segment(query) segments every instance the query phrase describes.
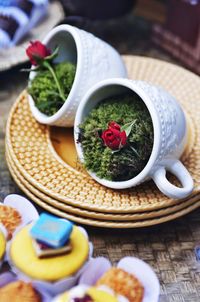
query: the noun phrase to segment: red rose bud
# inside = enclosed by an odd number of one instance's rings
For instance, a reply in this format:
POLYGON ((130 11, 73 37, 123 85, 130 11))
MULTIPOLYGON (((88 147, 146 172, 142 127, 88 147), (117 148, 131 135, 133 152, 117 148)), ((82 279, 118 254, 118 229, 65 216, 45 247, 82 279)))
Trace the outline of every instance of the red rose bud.
POLYGON ((37 58, 42 59, 43 59, 51 54, 51 51, 43 44, 39 41, 34 41, 36 42, 29 42, 32 44, 26 49, 26 53, 30 60, 33 65, 38 65, 37 60, 37 58))
POLYGON ((101 137, 105 145, 106 146, 113 150, 118 150, 125 146, 127 142, 127 138, 126 133, 125 131, 120 131, 120 127, 117 123, 113 122, 112 122, 108 124, 109 127, 110 128, 104 131, 103 132, 101 137))

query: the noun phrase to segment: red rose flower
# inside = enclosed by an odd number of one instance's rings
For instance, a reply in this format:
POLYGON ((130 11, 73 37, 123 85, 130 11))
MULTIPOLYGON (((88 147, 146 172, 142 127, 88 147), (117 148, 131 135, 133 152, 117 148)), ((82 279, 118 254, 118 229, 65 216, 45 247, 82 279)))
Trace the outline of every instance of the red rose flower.
POLYGON ((47 56, 51 55, 51 51, 43 44, 39 41, 34 41, 36 42, 29 42, 32 44, 26 49, 26 53, 30 60, 33 65, 38 65, 37 58, 42 59, 46 58, 47 56))
POLYGON ((113 121, 108 124, 108 126, 109 128, 102 133, 101 137, 105 145, 106 146, 113 150, 118 150, 125 146, 127 142, 127 136, 125 131, 121 131, 121 127, 115 122, 113 121))

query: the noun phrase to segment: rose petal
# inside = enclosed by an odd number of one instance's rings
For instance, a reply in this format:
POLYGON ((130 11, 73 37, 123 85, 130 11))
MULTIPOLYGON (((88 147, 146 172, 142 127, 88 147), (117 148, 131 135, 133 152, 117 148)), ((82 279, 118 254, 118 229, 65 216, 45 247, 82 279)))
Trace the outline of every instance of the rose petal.
POLYGON ((127 140, 126 132, 125 131, 121 131, 123 132, 120 132, 121 144, 123 146, 126 144, 127 140))
POLYGON ((89 262, 86 269, 85 270, 82 274, 79 280, 79 284, 94 285, 101 276, 107 271, 111 268, 111 264, 109 260, 103 257, 98 257, 96 258, 92 258, 89 262))
POLYGON ((142 302, 157 302, 159 299, 159 287, 160 287, 158 278, 153 270, 148 264, 141 260, 133 257, 126 257, 122 259, 118 263, 117 267, 118 267, 122 269, 131 274, 135 275, 144 287, 144 296, 142 302))
POLYGON ((115 137, 120 137, 120 133, 122 133, 120 131, 114 128, 111 128, 113 129, 109 131, 113 131, 112 132, 115 137))
POLYGON ((30 44, 28 48, 26 49, 26 53, 30 60, 33 65, 38 65, 37 62, 36 57, 43 59, 51 54, 51 51, 43 44, 39 41, 33 41, 35 42, 30 42, 30 44))
POLYGON ((121 140, 122 139, 118 138, 116 139, 112 142, 109 142, 108 146, 113 150, 118 150, 120 147, 121 140))
POLYGON ((125 145, 126 145, 127 140, 127 136, 125 131, 120 132, 120 126, 116 123, 113 121, 108 124, 109 128, 107 130, 103 131, 101 138, 103 139, 104 145, 108 147, 113 150, 117 150, 121 148, 125 145))
POLYGON ((4 200, 4 204, 8 206, 12 207, 18 211, 21 215, 22 219, 22 225, 26 224, 34 220, 38 219, 39 215, 38 212, 31 202, 27 199, 19 195, 15 194, 9 194, 4 200))
POLYGON ((104 138, 106 141, 107 144, 107 140, 109 142, 112 142, 115 138, 116 137, 112 134, 114 133, 106 132, 104 136, 104 138))
POLYGON ((111 121, 110 123, 109 121, 108 127, 112 129, 115 129, 120 131, 120 127, 121 128, 119 124, 118 125, 115 121, 111 121))

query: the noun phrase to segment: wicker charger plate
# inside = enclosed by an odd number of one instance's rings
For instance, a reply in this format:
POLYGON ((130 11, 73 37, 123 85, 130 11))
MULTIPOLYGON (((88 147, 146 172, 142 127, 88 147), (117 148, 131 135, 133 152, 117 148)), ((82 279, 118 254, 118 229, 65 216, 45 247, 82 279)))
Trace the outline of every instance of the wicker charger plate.
POLYGON ((20 188, 30 199, 43 208, 48 211, 54 214, 71 220, 72 221, 83 224, 97 227, 116 228, 135 228, 151 226, 173 220, 184 215, 194 210, 200 206, 200 201, 199 196, 195 196, 191 198, 191 205, 186 207, 179 211, 169 215, 152 219, 141 220, 131 221, 116 221, 112 220, 108 221, 104 220, 99 220, 94 218, 82 217, 78 215, 74 215, 66 212, 56 207, 55 208, 56 201, 50 204, 47 203, 40 198, 31 191, 21 182, 20 178, 20 174, 17 170, 13 163, 8 159, 7 160, 8 166, 11 174, 14 180, 20 188))
POLYGON ((61 5, 58 1, 54 1, 49 4, 49 9, 47 17, 35 27, 33 28, 29 34, 27 34, 23 41, 19 44, 9 49, 4 50, 0 50, 0 71, 3 71, 8 69, 18 64, 25 63, 28 59, 26 54, 25 51, 30 40, 39 40, 43 39, 44 35, 48 32, 60 21, 64 18, 64 13, 61 5))
MULTIPOLYGON (((51 142, 49 128, 36 122, 30 112, 26 94, 22 93, 12 109, 8 120, 6 134, 6 141, 12 158, 17 168, 26 180, 42 192, 50 196, 67 204, 95 211, 114 213, 130 213, 160 209, 178 204, 183 201, 172 200, 161 194, 152 181, 131 189, 120 191, 106 188, 97 183, 86 174, 79 171, 79 169, 74 168, 64 162, 55 151, 51 142)), ((199 194, 200 189, 199 175, 200 167, 200 155, 199 148, 200 136, 199 129, 200 109, 198 105, 198 99, 200 96, 200 81, 199 77, 184 69, 168 63, 152 59, 129 56, 124 57, 129 73, 129 77, 136 79, 142 79, 157 84, 161 85, 174 95, 180 102, 192 122, 191 132, 191 141, 182 160, 192 175, 195 182, 195 187, 193 195, 199 194)))
POLYGON ((107 221, 113 220, 118 221, 130 221, 145 220, 163 216, 171 214, 179 211, 192 205, 197 201, 200 200, 200 194, 191 199, 187 200, 187 199, 183 202, 177 205, 158 210, 131 214, 113 214, 96 212, 92 211, 88 211, 80 208, 71 206, 63 203, 48 196, 38 190, 28 182, 23 177, 17 169, 13 162, 8 150, 6 147, 6 158, 10 168, 14 173, 16 177, 26 189, 39 198, 48 204, 52 206, 65 212, 75 214, 82 217, 88 217, 94 219, 102 220, 107 221))

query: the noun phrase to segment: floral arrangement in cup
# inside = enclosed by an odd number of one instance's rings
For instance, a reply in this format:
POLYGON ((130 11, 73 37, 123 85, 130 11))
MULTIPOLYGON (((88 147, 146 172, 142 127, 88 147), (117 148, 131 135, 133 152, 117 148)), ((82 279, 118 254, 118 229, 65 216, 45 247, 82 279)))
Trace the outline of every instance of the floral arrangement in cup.
POLYGON ((115 181, 123 181, 133 178, 141 172, 147 163, 151 154, 153 145, 153 126, 150 114, 144 102, 135 94, 124 94, 104 99, 98 104, 96 108, 92 109, 90 113, 79 127, 79 134, 78 143, 81 143, 84 156, 84 162, 85 168, 94 173, 100 178, 115 181))
POLYGON ((57 47, 53 52, 43 44, 40 41, 30 42, 30 44, 26 50, 26 53, 30 60, 30 61, 35 68, 30 69, 38 73, 36 75, 30 83, 28 90, 29 93, 32 97, 35 103, 35 105, 40 111, 48 116, 55 114, 62 106, 66 100, 72 87, 75 76, 76 68, 74 64, 65 61, 60 63, 55 63, 54 59, 58 56, 59 48, 57 47))

